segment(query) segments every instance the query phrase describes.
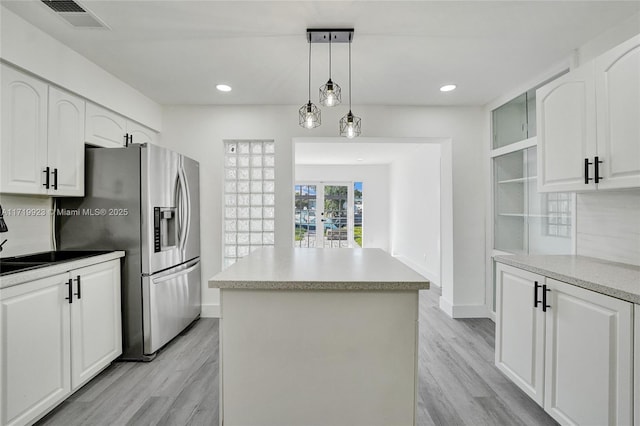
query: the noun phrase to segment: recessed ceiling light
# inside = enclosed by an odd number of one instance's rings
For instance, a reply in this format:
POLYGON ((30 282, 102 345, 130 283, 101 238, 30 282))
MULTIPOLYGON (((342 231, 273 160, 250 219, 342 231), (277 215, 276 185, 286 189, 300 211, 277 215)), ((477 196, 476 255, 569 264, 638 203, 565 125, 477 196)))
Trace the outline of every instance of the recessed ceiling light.
POLYGON ((365 160, 362 158, 357 158, 357 161, 361 162, 365 160))
POLYGON ((457 86, 454 84, 447 84, 449 85, 445 85, 440 88, 440 91, 445 92, 453 91, 457 86))
POLYGON ((216 89, 223 92, 228 92, 232 90, 231 86, 224 84, 218 84, 217 86, 216 84, 216 89))

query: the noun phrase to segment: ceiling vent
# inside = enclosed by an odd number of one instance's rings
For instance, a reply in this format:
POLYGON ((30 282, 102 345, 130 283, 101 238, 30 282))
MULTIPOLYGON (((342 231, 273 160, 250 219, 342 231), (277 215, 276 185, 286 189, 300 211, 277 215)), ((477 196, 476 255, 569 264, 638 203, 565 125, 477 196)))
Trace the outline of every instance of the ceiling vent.
POLYGON ((41 2, 51 9, 60 17, 75 28, 99 29, 109 29, 106 25, 94 15, 76 2, 71 0, 41 0, 41 2))

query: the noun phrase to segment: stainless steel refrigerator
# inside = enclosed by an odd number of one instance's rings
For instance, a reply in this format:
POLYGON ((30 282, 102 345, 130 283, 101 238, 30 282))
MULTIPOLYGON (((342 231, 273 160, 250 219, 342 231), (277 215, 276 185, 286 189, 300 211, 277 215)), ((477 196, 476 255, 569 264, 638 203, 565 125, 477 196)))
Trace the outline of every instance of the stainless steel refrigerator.
POLYGON ((56 227, 58 248, 63 250, 96 249, 125 250, 122 278, 123 360, 152 360, 157 351, 199 317, 201 308, 199 192, 199 165, 197 161, 163 148, 150 144, 134 144, 124 148, 86 148, 85 163, 85 198, 57 198, 56 227))

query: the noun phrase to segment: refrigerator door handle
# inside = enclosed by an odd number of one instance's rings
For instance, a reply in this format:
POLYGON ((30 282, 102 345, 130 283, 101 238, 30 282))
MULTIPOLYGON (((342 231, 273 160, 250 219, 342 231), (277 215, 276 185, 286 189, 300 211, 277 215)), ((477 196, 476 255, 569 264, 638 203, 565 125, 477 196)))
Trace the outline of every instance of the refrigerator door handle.
POLYGON ((181 269, 175 272, 170 273, 166 275, 161 275, 157 277, 151 276, 151 283, 156 284, 170 280, 175 278, 179 276, 187 274, 195 269, 198 265, 199 259, 189 262, 187 269, 181 269))
POLYGON ((177 173, 176 182, 176 201, 175 199, 177 215, 178 237, 178 248, 181 252, 184 248, 184 241, 186 233, 186 229, 184 221, 185 214, 185 210, 184 203, 185 203, 183 178, 180 168, 177 173))
POLYGON ((180 165, 178 169, 176 187, 176 203, 178 218, 178 241, 179 250, 184 252, 189 231, 190 203, 189 191, 188 190, 186 178, 182 165, 180 165))
POLYGON ((191 225, 190 221, 191 215, 191 200, 189 186, 183 164, 181 163, 179 173, 181 177, 182 181, 181 189, 183 193, 184 203, 185 203, 183 213, 183 223, 184 233, 183 237, 181 241, 182 245, 182 250, 185 250, 188 237, 189 237, 191 225))

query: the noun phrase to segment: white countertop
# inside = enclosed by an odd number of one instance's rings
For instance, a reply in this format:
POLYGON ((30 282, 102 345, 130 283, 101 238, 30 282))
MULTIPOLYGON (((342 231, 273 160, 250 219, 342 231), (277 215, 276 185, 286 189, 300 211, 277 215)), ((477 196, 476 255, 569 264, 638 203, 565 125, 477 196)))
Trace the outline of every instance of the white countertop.
POLYGON ((210 279, 209 288, 234 289, 297 290, 329 290, 392 291, 429 289, 429 283, 427 279, 381 249, 317 249, 295 248, 264 248, 252 253, 210 279))
POLYGON ((496 256, 495 260, 499 262, 584 288, 630 302, 640 304, 640 266, 618 263, 590 257, 569 255, 512 255, 510 256, 496 256))
POLYGON ((108 253, 76 259, 65 261, 61 261, 37 268, 5 275, 0 277, 0 289, 18 285, 27 282, 46 277, 66 272, 83 267, 123 257, 125 256, 125 251, 114 251, 108 253))

